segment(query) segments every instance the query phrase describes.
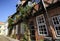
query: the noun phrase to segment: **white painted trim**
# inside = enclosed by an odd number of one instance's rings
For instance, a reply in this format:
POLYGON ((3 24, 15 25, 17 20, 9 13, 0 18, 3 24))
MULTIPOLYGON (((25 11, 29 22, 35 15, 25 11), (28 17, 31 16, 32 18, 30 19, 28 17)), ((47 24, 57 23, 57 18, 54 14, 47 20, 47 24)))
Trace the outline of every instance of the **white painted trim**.
POLYGON ((44 16, 45 15, 40 15, 36 17, 37 26, 38 30, 38 34, 41 35, 47 36, 48 34, 48 32, 45 19, 44 16), (46 26, 47 34, 40 34, 39 27, 39 25, 45 25, 46 26), (37 18, 41 16, 43 16, 44 20, 44 23, 38 24, 38 22, 37 18))
POLYGON ((53 15, 52 20, 54 27, 55 31, 57 36, 60 36, 60 35, 58 35, 57 31, 55 27, 56 27, 60 26, 60 21, 59 24, 54 25, 53 18, 56 17, 57 17, 58 21, 59 21, 58 17, 60 17, 60 15, 56 16, 54 16, 53 15))
POLYGON ((52 37, 44 37, 47 39, 52 40, 52 37))
POLYGON ((60 37, 56 37, 56 39, 60 39, 60 37))

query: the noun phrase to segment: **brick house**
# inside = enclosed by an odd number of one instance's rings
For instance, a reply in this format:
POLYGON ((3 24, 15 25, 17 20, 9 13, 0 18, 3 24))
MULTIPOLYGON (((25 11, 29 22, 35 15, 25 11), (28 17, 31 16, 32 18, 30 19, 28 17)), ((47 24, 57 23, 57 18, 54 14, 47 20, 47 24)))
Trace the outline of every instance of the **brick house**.
MULTIPOLYGON (((42 6, 40 0, 35 1, 37 0, 35 0, 30 1, 32 2, 36 2, 36 5, 35 3, 34 8, 33 6, 30 12, 28 10, 29 13, 27 14, 29 14, 27 18, 27 22, 29 27, 30 35, 29 35, 31 40, 34 41, 44 41, 42 40, 47 41, 57 41, 58 40, 59 41, 60 39, 60 17, 59 19, 60 15, 60 1, 58 0, 44 0, 45 5, 46 9, 44 9, 43 4, 42 6)), ((21 23, 25 20, 19 19, 18 21, 15 17, 15 15, 20 15, 19 8, 21 5, 20 3, 19 7, 17 4, 17 12, 14 14, 13 14, 11 18, 14 18, 15 20, 15 24, 14 22, 13 27, 14 27, 16 31, 15 34, 16 32, 16 37, 17 39, 21 39, 21 37, 23 37, 24 30, 21 26, 21 23)), ((23 7, 27 6, 26 5, 30 0, 29 1, 25 0, 21 0, 22 4, 23 7)))

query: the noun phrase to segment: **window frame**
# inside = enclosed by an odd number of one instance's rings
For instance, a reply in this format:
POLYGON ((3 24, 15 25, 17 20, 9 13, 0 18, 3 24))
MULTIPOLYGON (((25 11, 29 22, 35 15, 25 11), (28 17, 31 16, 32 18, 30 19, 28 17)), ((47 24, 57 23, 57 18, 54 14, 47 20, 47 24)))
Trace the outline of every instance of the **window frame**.
POLYGON ((60 15, 56 15, 58 16, 53 16, 52 19, 52 21, 56 34, 58 36, 60 36, 60 35, 58 35, 58 31, 60 30, 56 30, 56 27, 59 27, 60 25, 59 19, 60 15), (55 26, 53 19, 53 18, 57 17, 59 24, 56 24, 55 26))
MULTIPOLYGON (((41 35, 48 36, 48 31, 45 19, 43 14, 38 16, 37 15, 36 19, 38 31, 38 34, 41 35), (45 25, 45 27, 47 34, 41 34, 39 30, 40 29, 39 26, 41 25, 45 25), (38 24, 38 22, 37 18, 41 16, 43 16, 44 20, 44 23, 38 24)), ((42 30, 42 32, 43 32, 43 31, 42 30)))

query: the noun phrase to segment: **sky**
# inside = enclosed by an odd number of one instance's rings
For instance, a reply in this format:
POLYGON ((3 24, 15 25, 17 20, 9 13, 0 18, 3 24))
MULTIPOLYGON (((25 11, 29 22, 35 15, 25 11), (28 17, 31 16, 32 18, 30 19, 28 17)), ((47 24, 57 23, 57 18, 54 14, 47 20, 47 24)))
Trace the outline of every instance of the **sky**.
POLYGON ((15 13, 16 11, 16 5, 18 0, 0 0, 0 22, 6 22, 8 18, 8 16, 9 16, 15 13))

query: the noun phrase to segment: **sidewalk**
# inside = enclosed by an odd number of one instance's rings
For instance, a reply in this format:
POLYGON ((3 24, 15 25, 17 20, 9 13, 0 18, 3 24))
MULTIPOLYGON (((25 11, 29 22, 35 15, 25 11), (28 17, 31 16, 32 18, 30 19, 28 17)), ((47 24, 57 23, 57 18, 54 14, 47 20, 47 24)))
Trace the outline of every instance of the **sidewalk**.
POLYGON ((16 39, 15 39, 5 36, 3 36, 11 41, 20 41, 16 39))

